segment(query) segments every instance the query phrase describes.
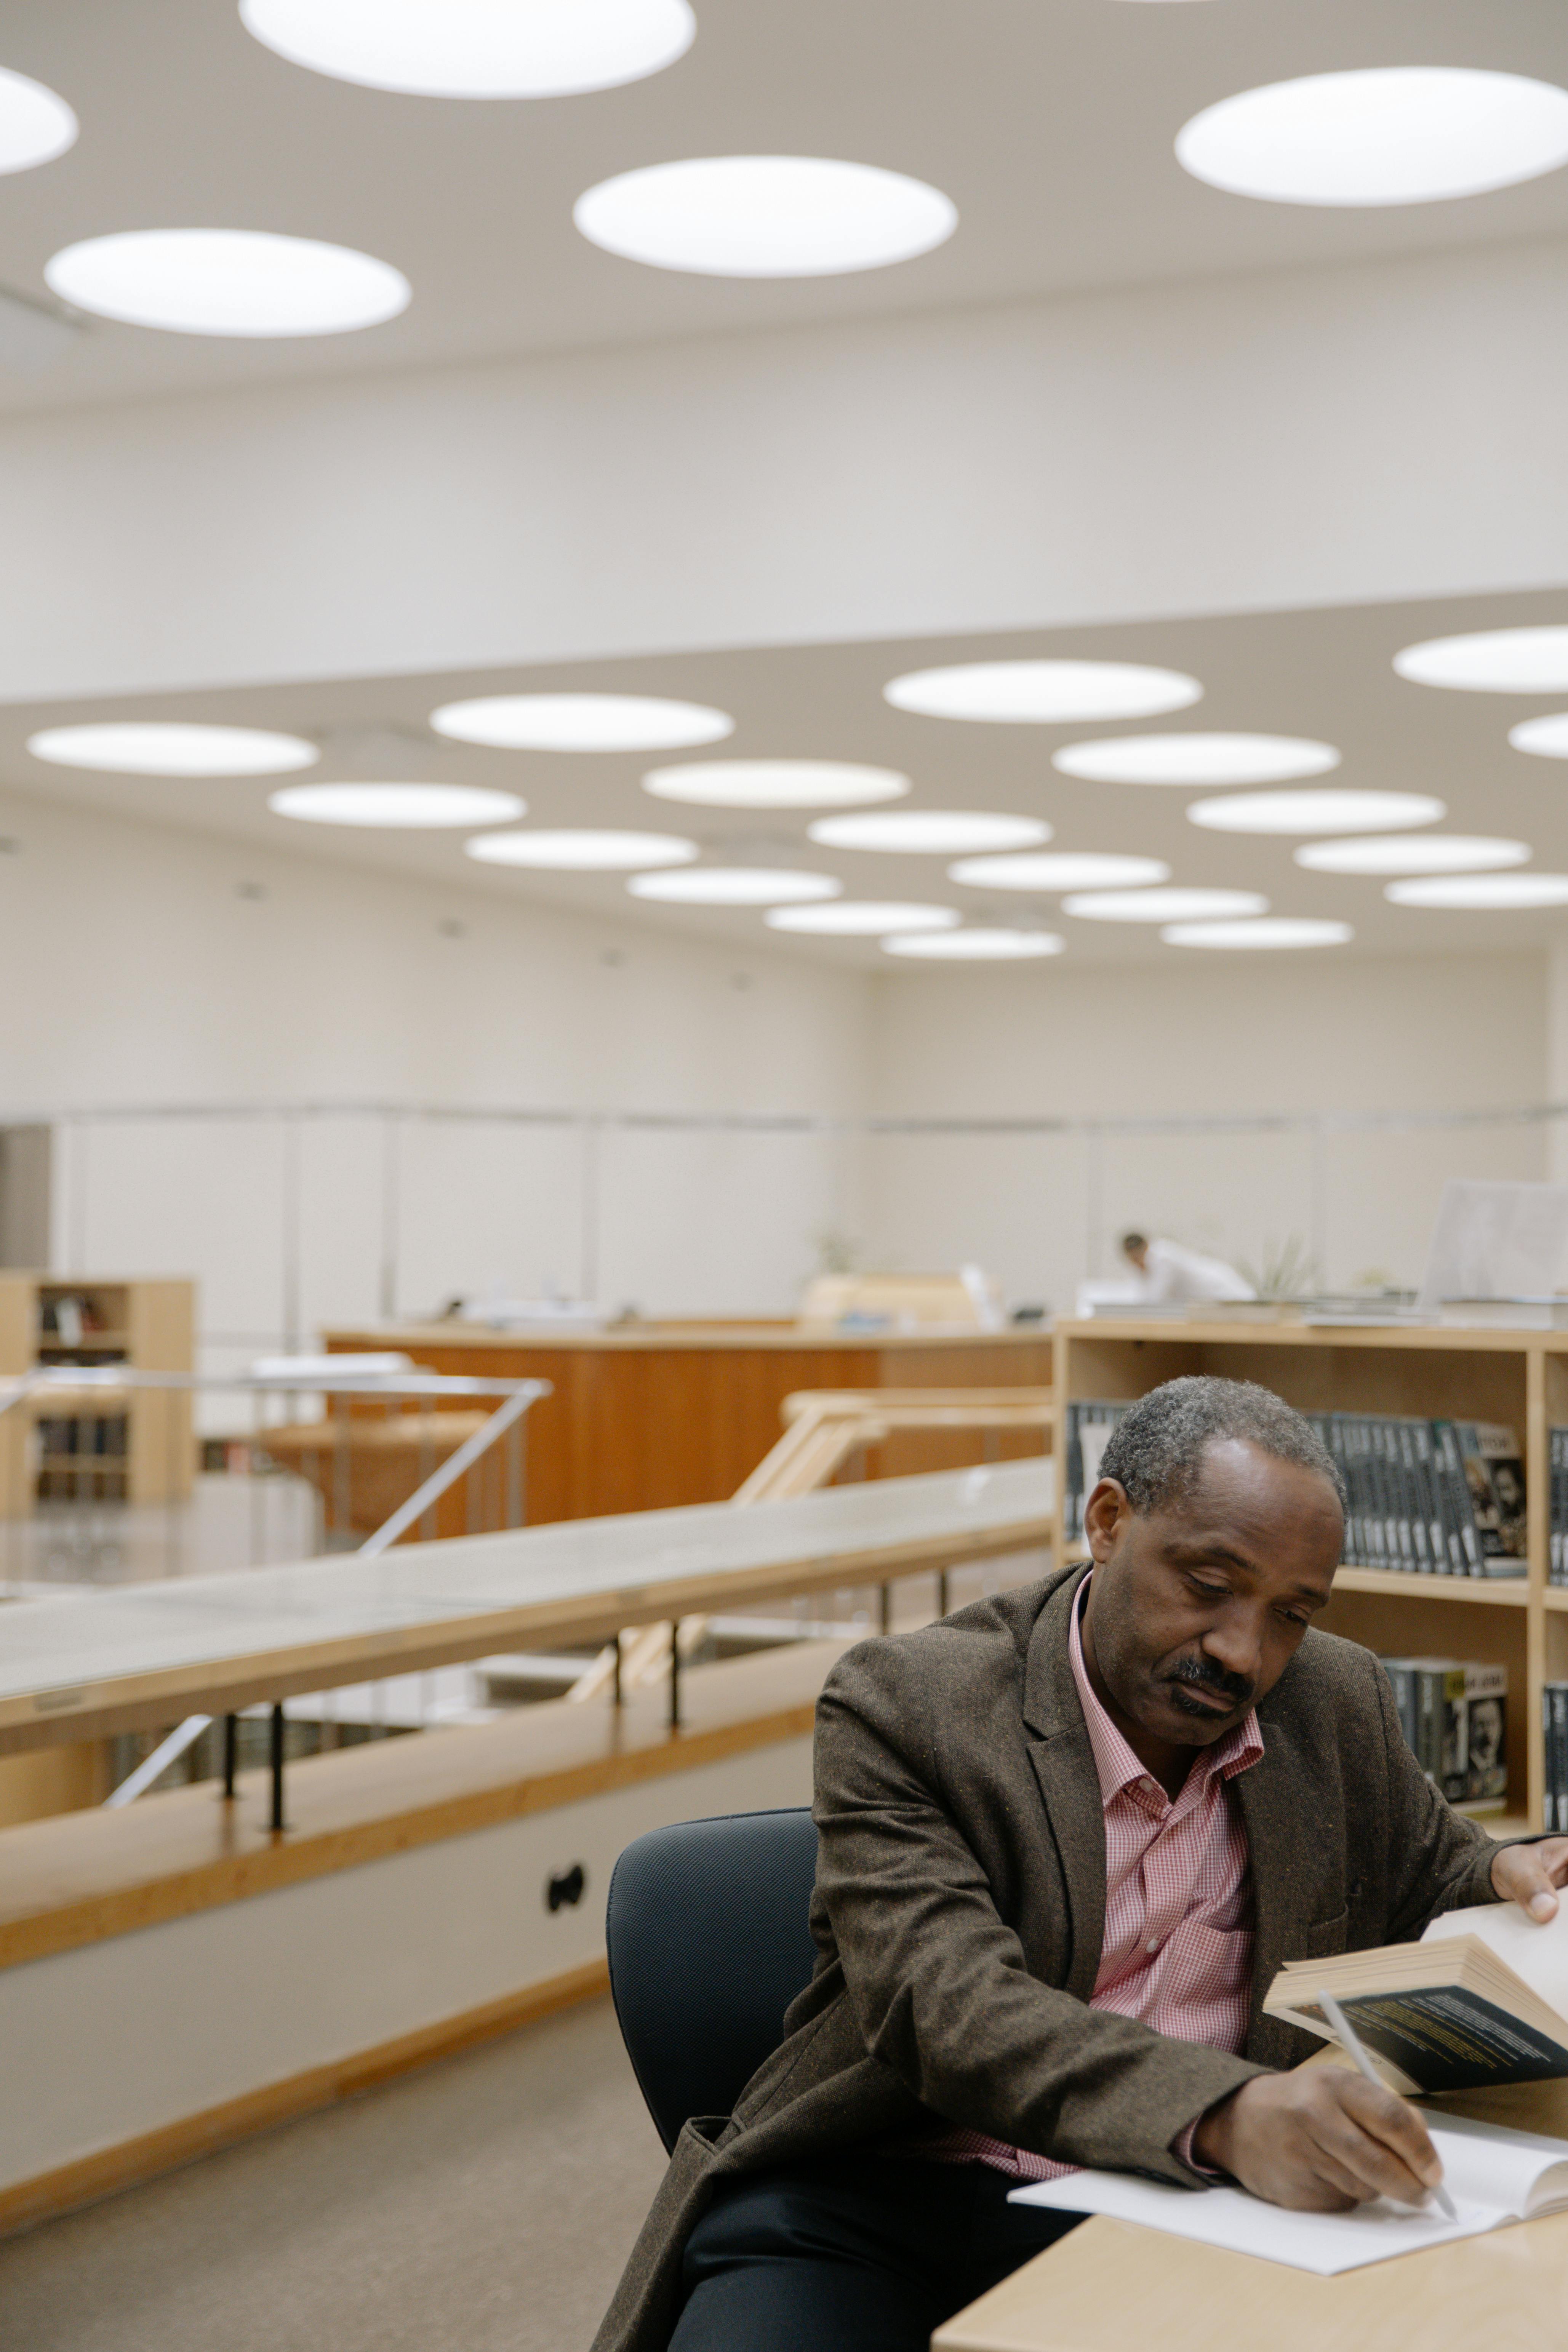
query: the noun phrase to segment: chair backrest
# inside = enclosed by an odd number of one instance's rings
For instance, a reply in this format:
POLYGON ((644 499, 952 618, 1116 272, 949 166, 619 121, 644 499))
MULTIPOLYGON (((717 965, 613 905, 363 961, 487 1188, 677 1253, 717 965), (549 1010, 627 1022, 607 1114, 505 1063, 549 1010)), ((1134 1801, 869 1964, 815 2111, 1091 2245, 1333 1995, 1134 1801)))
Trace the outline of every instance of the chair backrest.
POLYGON ((808 1808, 730 1815, 672 1825, 643 1834, 623 1850, 613 1873, 607 1899, 606 1937, 612 1992, 626 2047, 651 2115, 668 2150, 690 2116, 731 2114, 747 2081, 781 2041, 784 2012, 812 1975, 816 1953, 806 1922, 816 1860, 816 1834, 808 1808))

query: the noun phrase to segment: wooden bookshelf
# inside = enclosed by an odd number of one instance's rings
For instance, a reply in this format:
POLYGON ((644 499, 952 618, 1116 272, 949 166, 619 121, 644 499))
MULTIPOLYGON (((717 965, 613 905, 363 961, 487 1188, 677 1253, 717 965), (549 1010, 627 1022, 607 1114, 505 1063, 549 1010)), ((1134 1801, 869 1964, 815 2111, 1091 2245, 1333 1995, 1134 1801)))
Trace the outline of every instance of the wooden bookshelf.
MULTIPOLYGON (((190 1392, 127 1390, 120 1394, 84 1388, 80 1392, 35 1394, 0 1420, 0 1517, 24 1516, 43 1501, 159 1503, 188 1499, 195 1468, 190 1392), (79 1441, 82 1427, 104 1426, 102 1445, 83 1447, 79 1441), (79 1443, 61 1443, 61 1433, 74 1423, 79 1443)), ((75 1365, 94 1370, 189 1371, 195 1360, 195 1285, 190 1280, 79 1276, 0 1271, 0 1379, 42 1366, 63 1373, 75 1365)))
MULTIPOLYGON (((1505 1423, 1520 1432, 1528 1490, 1526 1575, 1517 1579, 1481 1579, 1347 1567, 1340 1570, 1324 1626, 1384 1654, 1439 1654, 1504 1663, 1509 1670, 1507 1746, 1510 1820, 1543 1827, 1545 1758, 1541 1719, 1543 1682, 1568 1677, 1568 1590, 1548 1584, 1550 1512, 1548 1431, 1568 1423, 1568 1331, 1153 1320, 1144 1323, 1109 1318, 1058 1323, 1053 1339, 1057 1402, 1132 1400, 1173 1376, 1205 1373, 1258 1381, 1306 1412, 1344 1412, 1505 1423)), ((1065 1543, 1066 1437, 1055 1507, 1057 1558, 1082 1553, 1065 1543)))

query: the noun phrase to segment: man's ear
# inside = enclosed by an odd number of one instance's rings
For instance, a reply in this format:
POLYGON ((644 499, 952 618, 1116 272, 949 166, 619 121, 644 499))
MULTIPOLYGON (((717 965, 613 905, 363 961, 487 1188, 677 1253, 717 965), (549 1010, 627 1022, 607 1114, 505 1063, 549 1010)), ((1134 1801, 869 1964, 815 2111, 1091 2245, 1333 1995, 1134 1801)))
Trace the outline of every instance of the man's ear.
POLYGON ((1085 1507, 1083 1521, 1086 1540, 1096 1561, 1105 1559, 1132 1515, 1132 1507, 1125 1490, 1114 1478, 1100 1478, 1085 1507))

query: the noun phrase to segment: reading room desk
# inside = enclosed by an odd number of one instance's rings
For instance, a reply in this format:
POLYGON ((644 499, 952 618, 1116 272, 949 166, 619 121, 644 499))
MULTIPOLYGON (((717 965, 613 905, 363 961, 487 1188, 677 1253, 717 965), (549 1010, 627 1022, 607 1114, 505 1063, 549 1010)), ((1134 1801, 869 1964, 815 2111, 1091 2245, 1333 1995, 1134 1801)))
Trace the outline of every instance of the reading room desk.
POLYGON ((1219 2346, 1256 2346, 1259 2352, 1561 2352, 1568 2343, 1568 2214, 1558 2214, 1326 2277, 1106 2218, 1092 2218, 946 2324, 932 2339, 933 2352, 1215 2352, 1219 2346))
MULTIPOLYGON (((1258 2352, 1563 2352, 1568 2346, 1568 2211, 1327 2276, 1103 2217, 1091 2218, 944 2325, 932 2338, 932 2352, 1215 2352, 1221 2346, 1256 2346, 1258 2352)), ((1447 2095, 1425 2103, 1436 2117, 1447 2112, 1568 2140, 1568 2081, 1545 2081, 1447 2095)), ((1307 2063, 1346 2063, 1342 2055, 1326 2052, 1307 2063)))

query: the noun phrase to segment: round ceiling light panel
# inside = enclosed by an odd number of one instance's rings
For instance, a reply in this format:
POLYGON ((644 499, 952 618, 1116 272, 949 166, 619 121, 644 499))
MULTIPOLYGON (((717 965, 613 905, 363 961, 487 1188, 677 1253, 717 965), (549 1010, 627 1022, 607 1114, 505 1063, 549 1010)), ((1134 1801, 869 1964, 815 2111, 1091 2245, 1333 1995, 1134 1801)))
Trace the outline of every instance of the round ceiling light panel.
POLYGON ((883 939, 884 950, 900 956, 948 961, 994 961, 1049 957, 1062 952, 1066 942, 1056 933, 978 928, 937 932, 907 934, 883 939))
POLYGON ((763 907, 837 898, 843 886, 832 877, 816 873, 764 868, 696 867, 681 871, 637 875, 626 886, 633 895, 651 900, 695 905, 763 907))
POLYGON ((1342 755, 1335 747, 1310 740, 1237 733, 1176 733, 1097 740, 1064 747, 1053 754, 1052 763, 1060 772, 1089 781, 1152 785, 1184 786, 1259 784, 1321 774, 1339 767, 1342 755))
POLYGON ((331 244, 251 230, 187 228, 118 232, 61 248, 44 268, 52 292, 79 308, 119 322, 185 334, 256 339, 310 337, 353 331, 382 323, 406 309, 412 290, 401 272, 372 256, 331 244))
POLYGON ((481 835, 466 844, 466 854, 479 862, 521 868, 576 872, 647 870, 691 863, 700 855, 698 844, 678 836, 607 829, 545 830, 481 835))
POLYGON ((1568 690, 1568 625, 1545 625, 1482 632, 1421 642, 1404 649, 1394 657, 1394 667, 1398 675, 1411 682, 1458 690, 1508 693, 1544 693, 1568 690))
POLYGON ((1521 909, 1568 904, 1568 876, 1536 873, 1485 873, 1453 877, 1433 876, 1394 881, 1386 885, 1384 895, 1393 904, 1428 908, 1496 910, 1521 909))
POLYGON ((1310 870, 1363 876, 1389 876, 1460 872, 1468 874, 1524 865, 1533 854, 1528 844, 1509 839, 1427 834, 1311 842, 1293 852, 1295 863, 1310 870))
POLYGON ((961 919, 956 910, 941 905, 840 900, 828 903, 784 908, 769 912, 763 919, 770 928, 791 932, 847 936, 868 936, 946 930, 957 927, 961 919))
POLYGON ((985 812, 901 810, 821 819, 808 826, 809 837, 821 846, 885 853, 959 856, 970 853, 998 852, 1037 846, 1052 838, 1052 827, 1043 820, 985 812))
POLYGON ((1435 824, 1447 814, 1446 803, 1431 796, 1391 792, 1325 789, 1234 794, 1194 803, 1185 812, 1190 822, 1206 829, 1257 835, 1299 835, 1373 832, 1435 824))
POLYGON ((959 884, 989 888, 1052 892, 1149 886, 1168 881, 1171 868, 1159 859, 1102 853, 1025 853, 1018 855, 962 858, 949 869, 950 879, 959 884))
POLYGON ((445 704, 430 714, 432 730, 449 739, 489 747, 576 752, 627 752, 684 748, 722 740, 733 731, 734 719, 719 709, 678 700, 629 695, 590 693, 542 693, 489 697, 445 704))
POLYGON ((240 19, 258 40, 291 62, 361 86, 397 92, 472 100, 544 98, 607 89, 646 78, 678 60, 695 37, 696 22, 687 0, 240 0, 240 19))
POLYGON ((134 721, 89 723, 45 729, 28 739, 27 749, 36 757, 56 764, 110 772, 179 777, 206 777, 284 772, 313 765, 321 755, 315 743, 287 734, 227 726, 134 721))
POLYGON ((855 272, 912 259, 946 241, 957 225, 957 209, 942 191, 900 173, 852 162, 798 156, 742 155, 688 159, 630 170, 591 187, 576 202, 573 218, 586 239, 612 254, 663 269, 729 278, 807 278, 855 272))
POLYGON ((0 173, 21 172, 47 163, 73 146, 79 128, 74 111, 54 91, 27 77, 0 68, 0 173))
POLYGON ((1240 92, 1204 110, 1185 124, 1174 142, 1177 160, 1193 176, 1226 192, 1278 203, 1330 207, 1385 207, 1468 197, 1539 177, 1568 163, 1568 90, 1540 79, 1491 70, 1424 66, 1364 68, 1309 76, 1240 92))
POLYGON ((915 714, 990 723, 1053 725, 1152 716, 1188 707, 1202 698, 1202 685, 1184 674, 1140 665, 1087 660, 1028 659, 968 664, 910 673, 889 681, 883 689, 885 699, 895 708, 915 714))
POLYGON ((1344 944, 1353 937, 1352 927, 1341 920, 1266 917, 1251 919, 1172 924, 1161 929, 1162 941, 1175 946, 1238 950, 1262 950, 1300 949, 1344 944))
POLYGON ((440 783, 342 782, 287 786, 269 797, 268 807, 281 816, 316 824, 384 829, 446 829, 506 823, 525 814, 526 803, 511 793, 440 783))
POLYGON ((1268 914, 1269 903, 1265 896, 1238 890, 1154 887, 1147 889, 1106 891, 1075 894, 1063 900, 1063 913, 1080 919, 1111 922, 1165 923, 1249 918, 1268 914))
POLYGON ((1568 759, 1568 713, 1557 713, 1523 721, 1510 730, 1509 741, 1514 749, 1538 756, 1568 759))
POLYGON ((847 807, 900 798, 911 790, 910 778, 895 772, 851 763, 801 760, 755 760, 696 762, 651 770, 642 780, 643 789, 656 798, 686 803, 731 808, 766 809, 847 807))

